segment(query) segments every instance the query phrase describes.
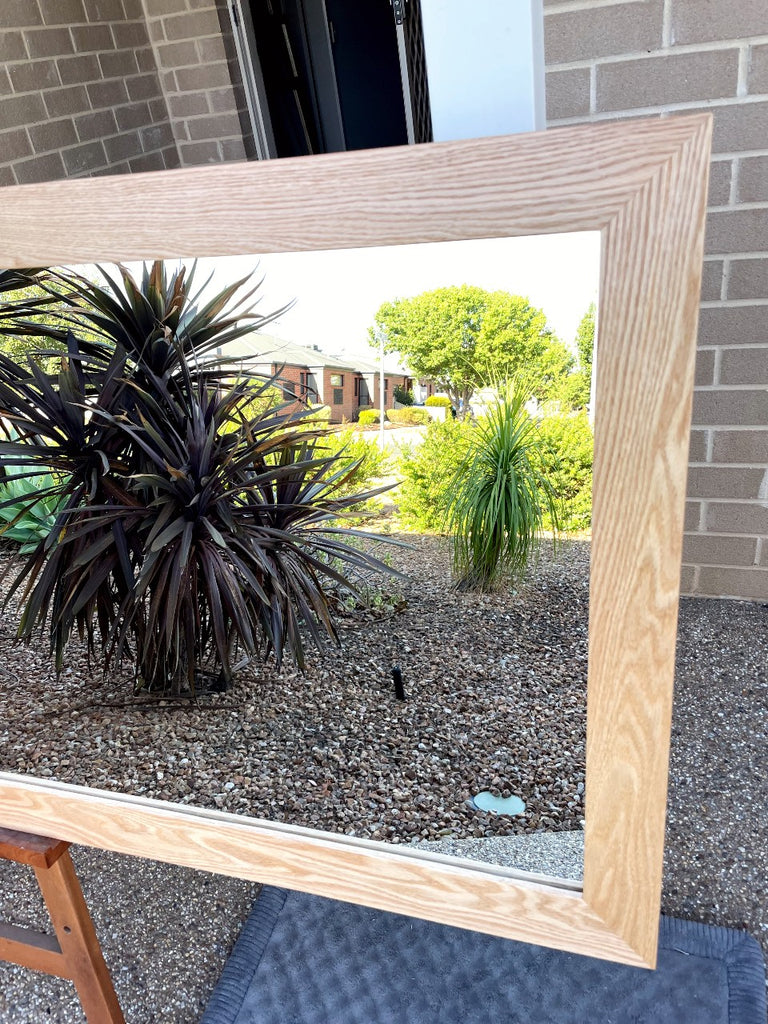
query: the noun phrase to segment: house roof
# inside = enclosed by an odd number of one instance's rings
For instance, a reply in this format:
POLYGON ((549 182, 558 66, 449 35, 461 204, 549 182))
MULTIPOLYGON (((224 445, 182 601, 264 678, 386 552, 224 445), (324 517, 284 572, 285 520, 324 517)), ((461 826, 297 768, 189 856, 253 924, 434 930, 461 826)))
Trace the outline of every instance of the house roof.
POLYGON ((254 332, 224 346, 221 355, 230 358, 248 360, 256 363, 281 364, 312 368, 328 368, 353 371, 358 368, 356 360, 338 358, 311 347, 307 347, 261 332, 254 332))
MULTIPOLYGON (((283 364, 311 368, 327 368, 368 373, 378 373, 381 368, 377 359, 367 359, 351 355, 330 355, 316 348, 304 346, 261 332, 255 332, 230 343, 223 348, 221 355, 228 358, 241 359, 260 364, 283 364)), ((394 361, 385 359, 384 374, 391 376, 410 376, 409 372, 394 361)))
MULTIPOLYGON (((379 373, 380 369, 380 365, 378 359, 366 359, 355 356, 349 358, 353 358, 355 367, 360 371, 366 373, 379 373)), ((384 369, 385 375, 396 376, 411 377, 412 375, 408 370, 391 359, 384 359, 384 369)))

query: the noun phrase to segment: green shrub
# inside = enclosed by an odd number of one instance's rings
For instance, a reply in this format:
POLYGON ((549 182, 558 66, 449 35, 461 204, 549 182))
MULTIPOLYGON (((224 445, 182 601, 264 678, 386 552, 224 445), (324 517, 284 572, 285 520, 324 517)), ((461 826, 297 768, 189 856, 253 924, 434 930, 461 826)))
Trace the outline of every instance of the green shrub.
POLYGON ((452 407, 451 399, 447 396, 441 395, 430 395, 425 401, 425 406, 432 407, 443 407, 447 409, 452 407))
MULTIPOLYGON (((255 422, 272 410, 276 409, 283 404, 281 389, 266 381, 255 396, 241 409, 241 420, 247 422, 255 422)), ((231 433, 237 431, 242 424, 233 419, 222 424, 221 428, 222 432, 231 433)), ((233 378, 227 382, 230 387, 240 383, 241 378, 233 378)))
POLYGON ((402 479, 397 495, 400 516, 404 525, 427 532, 444 532, 446 528, 446 515, 450 493, 450 482, 457 467, 465 458, 473 427, 470 423, 449 419, 445 421, 430 421, 422 443, 405 447, 401 452, 398 474, 402 479))
POLYGON ((414 402, 414 397, 412 391, 408 391, 399 385, 395 385, 393 391, 393 396, 395 401, 404 406, 412 406, 414 402))
POLYGON ((364 426, 372 425, 380 421, 380 410, 374 409, 363 409, 359 412, 358 419, 359 423, 364 426))
POLYGON ((0 529, 2 539, 19 545, 20 553, 27 554, 34 550, 52 531, 62 501, 51 490, 56 487, 56 481, 48 474, 18 477, 18 470, 14 467, 0 483, 0 522, 4 524, 0 529))
POLYGON ((526 391, 508 386, 490 408, 487 416, 480 419, 470 438, 469 451, 451 479, 448 519, 453 537, 453 566, 460 589, 490 591, 504 572, 518 578, 524 572, 542 529, 545 508, 557 526, 551 486, 540 470, 541 460, 537 454, 540 442, 535 422, 525 409, 526 391))
MULTIPOLYGON (((547 479, 553 491, 558 510, 558 517, 561 529, 567 532, 586 530, 591 526, 592 488, 593 436, 586 412, 581 411, 547 416, 539 422, 540 452, 539 470, 547 479)), ((551 519, 545 516, 545 528, 552 528, 551 519)))
POLYGON ((386 415, 389 421, 398 425, 424 425, 430 423, 430 418, 429 414, 425 409, 411 408, 406 408, 402 409, 393 409, 387 410, 386 415))
POLYGON ((338 488, 335 493, 340 496, 356 493, 370 486, 371 482, 385 474, 387 457, 381 450, 376 442, 367 440, 365 436, 350 428, 326 435, 317 444, 316 449, 317 455, 324 458, 337 457, 339 468, 353 469, 349 476, 338 488))

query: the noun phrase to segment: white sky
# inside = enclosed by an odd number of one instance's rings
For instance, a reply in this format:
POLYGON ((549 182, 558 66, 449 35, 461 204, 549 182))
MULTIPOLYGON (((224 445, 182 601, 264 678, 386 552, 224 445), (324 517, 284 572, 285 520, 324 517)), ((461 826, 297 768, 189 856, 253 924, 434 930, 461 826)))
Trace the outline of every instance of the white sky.
POLYGON ((564 343, 572 345, 580 321, 591 302, 597 300, 600 257, 600 236, 598 231, 508 239, 475 240, 363 249, 277 254, 199 260, 198 276, 201 280, 215 267, 216 273, 212 286, 222 287, 258 266, 264 279, 259 310, 266 313, 296 298, 296 305, 265 330, 277 336, 302 345, 317 345, 328 353, 347 353, 369 358, 374 356, 366 335, 380 304, 440 287, 467 284, 519 294, 544 311, 550 327, 564 343))

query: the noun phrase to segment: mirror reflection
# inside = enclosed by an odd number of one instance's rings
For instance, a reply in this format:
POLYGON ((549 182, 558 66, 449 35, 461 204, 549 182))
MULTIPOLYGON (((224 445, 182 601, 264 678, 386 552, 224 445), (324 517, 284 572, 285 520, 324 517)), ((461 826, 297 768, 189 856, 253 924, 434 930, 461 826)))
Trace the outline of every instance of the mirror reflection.
POLYGON ((590 403, 599 263, 599 235, 582 234, 230 258, 117 268, 82 267, 0 279, 0 350, 3 586, 9 602, 1 623, 0 710, 3 770, 226 810, 343 834, 401 843, 567 878, 581 878, 584 799, 591 453, 590 403))

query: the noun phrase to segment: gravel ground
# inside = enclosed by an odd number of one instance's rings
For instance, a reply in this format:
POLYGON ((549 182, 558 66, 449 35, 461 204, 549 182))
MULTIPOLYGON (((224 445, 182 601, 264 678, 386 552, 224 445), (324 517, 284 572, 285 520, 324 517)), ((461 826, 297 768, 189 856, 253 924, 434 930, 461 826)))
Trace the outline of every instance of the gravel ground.
MULTIPOLYGON (((209 806, 395 842, 437 841, 478 856, 547 869, 547 857, 577 878, 583 804, 588 544, 563 544, 555 561, 547 551, 518 594, 458 595, 450 589, 446 547, 436 539, 414 538, 415 550, 396 549, 393 559, 409 576, 395 585, 408 607, 388 618, 352 620, 344 628, 344 650, 313 660, 306 678, 288 669, 244 672, 232 692, 171 708, 134 706, 126 679, 96 679, 78 651, 57 683, 38 648, 12 645, 13 621, 0 622, 0 736, 4 769, 209 806), (512 819, 477 812, 466 801, 483 788, 524 798, 527 813, 512 819), (389 672, 395 662, 402 666, 408 700, 395 701, 389 672)), ((753 604, 685 599, 681 610, 663 911, 749 930, 768 948, 765 740, 768 727, 768 608, 753 604)), ((247 883, 97 851, 75 849, 74 858, 129 1024, 190 1024, 198 1019, 256 890, 247 883)), ((65 983, 0 964, 0 1022, 82 1021, 78 1005, 65 983)), ((3 918, 23 924, 46 923, 33 881, 24 869, 0 863, 3 918)))

